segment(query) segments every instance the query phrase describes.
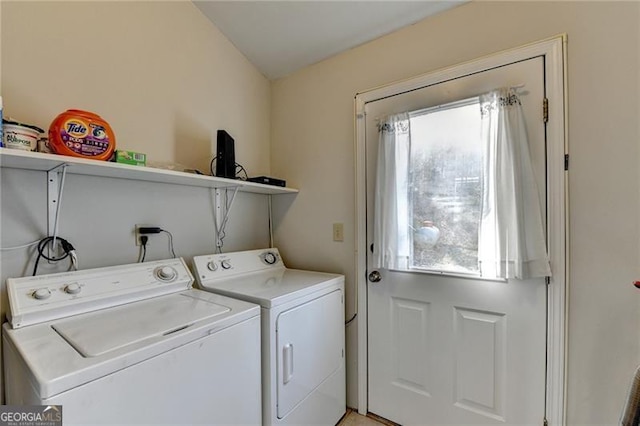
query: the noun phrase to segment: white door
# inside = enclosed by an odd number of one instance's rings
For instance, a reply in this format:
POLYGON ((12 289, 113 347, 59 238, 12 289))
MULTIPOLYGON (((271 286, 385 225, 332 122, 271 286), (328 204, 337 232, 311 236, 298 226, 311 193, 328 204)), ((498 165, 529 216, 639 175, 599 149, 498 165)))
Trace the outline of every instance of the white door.
POLYGON ((412 250, 407 271, 378 270, 381 280, 368 283, 368 411, 403 425, 448 424, 462 425, 483 424, 542 424, 545 412, 546 286, 544 279, 503 281, 480 279, 474 269, 474 212, 473 198, 480 176, 476 167, 465 162, 474 155, 473 148, 455 139, 465 139, 465 132, 476 124, 456 108, 473 106, 473 97, 503 86, 523 86, 518 90, 525 114, 531 154, 542 204, 546 201, 545 130, 542 105, 545 94, 544 57, 536 57, 366 104, 367 200, 367 247, 372 244, 374 190, 378 132, 376 119, 402 111, 417 111, 412 117, 412 158, 421 157, 423 170, 413 170, 411 217, 412 250), (430 139, 431 148, 413 152, 414 137, 430 139), (454 113, 448 118, 438 115, 454 113))

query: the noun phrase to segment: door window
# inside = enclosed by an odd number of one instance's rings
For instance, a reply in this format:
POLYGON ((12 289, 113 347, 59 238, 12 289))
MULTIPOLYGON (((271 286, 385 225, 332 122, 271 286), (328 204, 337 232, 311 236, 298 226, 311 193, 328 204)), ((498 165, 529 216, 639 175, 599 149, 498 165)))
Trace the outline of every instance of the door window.
POLYGON ((411 268, 443 273, 478 274, 478 229, 480 220, 482 151, 479 97, 467 99, 410 113, 411 140, 410 163, 410 189, 412 234, 411 254, 409 264, 411 268))

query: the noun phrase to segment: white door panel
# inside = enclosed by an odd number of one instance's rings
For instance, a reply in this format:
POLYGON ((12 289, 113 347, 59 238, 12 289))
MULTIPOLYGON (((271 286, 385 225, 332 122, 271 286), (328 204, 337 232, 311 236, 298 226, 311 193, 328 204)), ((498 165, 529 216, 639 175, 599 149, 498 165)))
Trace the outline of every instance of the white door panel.
MULTIPOLYGON (((371 412, 401 424, 541 424, 544 415, 546 336, 546 287, 544 279, 497 281, 412 272, 381 270, 382 281, 368 284, 368 407, 371 412)), ((546 200, 545 131, 542 119, 542 100, 544 96, 544 58, 538 57, 366 104, 367 197, 367 218, 368 246, 372 243, 373 197, 378 136, 376 119, 395 113, 431 107, 478 95, 499 87, 525 84, 519 91, 526 119, 531 153, 541 201, 546 200)))

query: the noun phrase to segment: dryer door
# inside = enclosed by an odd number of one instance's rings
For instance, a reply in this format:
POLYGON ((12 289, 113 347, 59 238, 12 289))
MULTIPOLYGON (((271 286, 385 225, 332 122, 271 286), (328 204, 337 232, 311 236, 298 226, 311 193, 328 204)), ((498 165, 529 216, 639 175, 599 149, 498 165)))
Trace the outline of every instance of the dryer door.
POLYGON ((343 360, 344 336, 344 316, 341 290, 336 290, 332 292, 283 312, 278 317, 276 323, 277 375, 277 418, 282 419, 340 367, 343 360))

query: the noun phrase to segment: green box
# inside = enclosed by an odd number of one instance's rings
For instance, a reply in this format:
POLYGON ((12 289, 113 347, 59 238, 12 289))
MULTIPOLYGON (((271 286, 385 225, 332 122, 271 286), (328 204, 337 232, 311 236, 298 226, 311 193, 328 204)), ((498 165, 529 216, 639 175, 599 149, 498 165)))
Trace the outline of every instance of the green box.
POLYGON ((146 165, 146 154, 131 151, 123 150, 116 150, 115 157, 115 162, 120 163, 133 165, 144 166, 146 165))

